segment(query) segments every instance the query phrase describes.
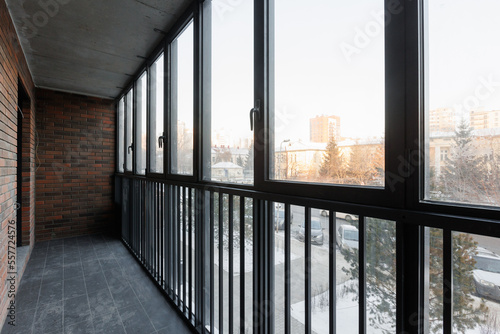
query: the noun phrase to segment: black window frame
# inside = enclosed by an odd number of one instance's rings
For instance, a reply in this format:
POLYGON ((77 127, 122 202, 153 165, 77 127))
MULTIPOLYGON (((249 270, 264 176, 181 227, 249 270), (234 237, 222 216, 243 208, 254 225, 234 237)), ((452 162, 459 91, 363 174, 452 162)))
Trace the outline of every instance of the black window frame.
POLYGON ((427 15, 425 5, 426 0, 405 2, 406 30, 405 28, 406 72, 405 84, 406 88, 406 130, 405 137, 408 144, 407 153, 408 161, 413 161, 412 170, 406 181, 407 185, 405 193, 405 208, 421 212, 426 212, 444 215, 461 216, 480 219, 497 220, 500 215, 500 207, 487 206, 435 201, 425 199, 425 171, 426 161, 425 132, 425 110, 427 82, 427 56, 426 51, 428 30, 426 26, 427 15))
MULTIPOLYGON (((170 131, 169 125, 170 119, 167 109, 169 96, 168 85, 169 79, 167 50, 168 42, 174 39, 190 19, 194 19, 195 60, 194 65, 195 90, 194 95, 194 139, 193 176, 170 174, 170 166, 165 161, 163 174, 147 173, 146 178, 134 177, 135 179, 151 181, 159 180, 167 187, 195 186, 204 207, 197 217, 197 221, 205 232, 210 232, 210 216, 213 212, 207 192, 233 193, 256 198, 253 212, 255 244, 255 256, 262 260, 253 286, 262 290, 254 291, 254 302, 266 300, 272 287, 270 280, 274 269, 268 257, 272 254, 269 239, 272 223, 272 212, 266 210, 264 202, 286 199, 288 204, 329 208, 331 218, 335 211, 358 214, 360 218, 371 217, 396 221, 397 285, 397 329, 416 333, 420 330, 413 321, 414 314, 423 315, 419 303, 423 300, 421 291, 424 269, 423 244, 425 240, 422 231, 425 227, 442 228, 447 250, 444 270, 449 278, 452 273, 452 230, 500 238, 499 217, 499 208, 471 206, 448 203, 435 203, 423 200, 424 164, 425 155, 420 153, 423 147, 423 108, 425 87, 423 83, 425 48, 422 39, 424 31, 422 6, 424 0, 402 2, 403 12, 391 17, 391 23, 385 27, 386 97, 386 121, 385 151, 386 171, 404 178, 395 185, 394 193, 389 187, 382 189, 327 184, 297 183, 269 180, 270 154, 269 133, 266 129, 273 129, 270 112, 271 96, 267 95, 272 80, 269 61, 272 57, 269 29, 273 12, 272 0, 254 0, 254 28, 255 76, 254 99, 260 99, 263 116, 255 122, 255 147, 263 147, 255 151, 254 185, 246 185, 203 180, 210 156, 211 119, 210 112, 210 67, 205 65, 210 62, 210 18, 203 14, 210 5, 210 0, 193 3, 170 32, 165 37, 145 63, 148 70, 160 54, 164 52, 166 78, 164 98, 164 112, 165 130, 170 131)), ((205 240, 210 234, 204 233, 197 237, 203 251, 212 242, 205 240)), ((449 300, 444 305, 446 319, 451 319, 451 304, 449 300)), ((266 325, 272 322, 263 314, 256 317, 266 325)), ((170 156, 170 144, 165 147, 164 160, 170 156)), ((142 69, 125 91, 129 90, 140 75, 142 69)), ((200 302, 196 306, 204 311, 207 305, 200 302)), ((450 332, 451 328, 449 322, 445 327, 445 332, 450 332)), ((386 7, 395 1, 385 0, 386 7)), ((155 202, 148 208, 154 208, 160 202, 155 202)), ((201 313, 197 310, 197 316, 210 316, 201 313)), ((169 133, 165 135, 169 143, 171 137, 169 133)), ((150 123, 148 110, 148 137, 150 123)), ((147 157, 149 171, 149 145, 147 157)), ((452 296, 450 288, 446 296, 452 296)), ((205 295, 199 297, 202 302, 205 295)))
MULTIPOLYGON (((425 154, 421 154, 423 148, 423 117, 425 54, 423 38, 425 29, 423 22, 423 0, 394 2, 394 0, 384 0, 386 10, 399 3, 403 11, 391 16, 390 24, 385 25, 385 135, 385 187, 367 187, 352 185, 305 183, 270 179, 270 155, 273 136, 273 117, 270 112, 272 97, 269 93, 273 83, 272 66, 273 52, 272 48, 274 0, 254 0, 254 100, 261 100, 261 117, 254 122, 254 185, 218 182, 205 179, 210 163, 211 121, 210 106, 211 102, 210 71, 211 52, 210 37, 211 18, 206 14, 211 5, 210 0, 200 2, 194 1, 187 9, 147 59, 144 66, 149 70, 151 65, 163 51, 165 64, 164 126, 167 145, 164 150, 164 173, 150 173, 150 156, 149 147, 150 139, 149 102, 147 127, 148 137, 147 168, 146 178, 152 178, 191 182, 217 187, 228 187, 287 195, 293 193, 307 197, 345 204, 376 206, 441 214, 458 215, 482 219, 497 219, 500 208, 430 201, 423 198, 423 191, 425 154), (171 147, 169 97, 170 90, 169 45, 183 30, 192 19, 194 27, 194 107, 193 176, 171 173, 170 159, 171 147)), ((142 67, 123 92, 128 91, 144 70, 142 67)), ((117 103, 124 94, 117 97, 117 103)), ((150 86, 151 74, 148 78, 150 86)), ((254 106, 248 106, 249 111, 254 106)))
POLYGON ((146 178, 163 178, 165 174, 166 164, 167 142, 166 133, 167 127, 166 129, 165 110, 166 99, 165 95, 167 87, 166 86, 167 72, 166 68, 167 64, 165 50, 164 46, 162 41, 152 54, 152 56, 147 59, 146 64, 147 70, 149 74, 148 77, 148 86, 147 90, 148 92, 147 123, 147 139, 146 168, 146 178), (151 103, 152 93, 151 95, 153 81, 153 77, 151 68, 159 59, 163 54, 164 68, 164 90, 163 97, 164 101, 163 106, 163 134, 160 134, 164 137, 163 146, 163 172, 160 173, 151 171, 151 144, 154 140, 155 144, 159 139, 159 137, 155 138, 152 138, 153 132, 151 129, 151 112, 153 103, 151 103))
POLYGON ((139 73, 136 80, 134 80, 134 93, 133 102, 134 110, 133 108, 134 120, 134 126, 133 133, 134 137, 133 141, 134 149, 133 161, 134 169, 134 174, 139 176, 143 176, 147 175, 148 165, 147 163, 148 159, 148 152, 149 148, 148 137, 148 128, 149 102, 149 67, 143 67, 139 73), (145 150, 146 158, 145 162, 146 166, 144 173, 140 173, 137 169, 137 154, 139 145, 139 141, 137 137, 139 113, 137 112, 138 108, 138 101, 137 97, 138 93, 137 84, 140 79, 145 73, 146 77, 146 96, 142 98, 146 98, 146 110, 144 111, 146 115, 146 152, 145 150))
MULTIPOLYGON (((405 78, 404 19, 404 8, 401 13, 392 15, 390 24, 385 26, 385 144, 385 188, 330 184, 304 183, 270 179, 270 155, 272 148, 274 125, 271 111, 273 101, 270 93, 273 83, 273 66, 272 61, 274 57, 272 46, 274 18, 274 0, 256 1, 255 16, 255 55, 256 63, 255 86, 255 99, 263 101, 262 105, 264 109, 263 116, 255 122, 255 147, 264 149, 255 151, 255 187, 259 190, 285 194, 294 193, 313 198, 369 205, 377 205, 389 207, 404 207, 404 198, 405 180, 400 178, 400 158, 405 159, 405 149, 404 132, 405 116, 403 112, 405 108, 404 82, 405 78)), ((386 11, 393 4, 394 0, 384 0, 386 11)))
POLYGON ((126 88, 123 95, 124 101, 124 172, 122 172, 126 175, 131 175, 135 174, 135 127, 135 81, 126 88), (131 112, 132 126, 130 130, 132 143, 127 143, 128 125, 128 104, 127 99, 130 93, 131 94, 132 104, 131 108, 131 112), (127 162, 129 153, 131 156, 131 168, 127 170, 128 164, 127 162))
POLYGON ((165 103, 166 111, 165 115, 167 132, 165 131, 168 143, 167 165, 165 176, 167 179, 188 182, 198 182, 198 161, 196 151, 198 147, 196 133, 198 133, 196 125, 200 109, 196 101, 199 93, 199 75, 196 71, 197 57, 197 39, 196 26, 197 18, 196 11, 190 10, 179 20, 176 26, 165 40, 165 45, 167 64, 167 78, 166 83, 168 102, 165 103), (174 116, 172 110, 172 44, 185 30, 189 24, 193 24, 193 114, 193 171, 192 175, 185 175, 172 172, 172 155, 177 151, 173 149, 172 141, 173 129, 177 126, 174 120, 174 116))
POLYGON ((125 154, 124 149, 125 143, 124 145, 125 139, 125 109, 124 96, 117 98, 115 103, 116 111, 116 146, 115 144, 116 150, 116 173, 120 173, 123 174, 125 170, 125 154), (123 113, 122 118, 123 116, 123 127, 120 127, 120 104, 123 103, 123 110, 121 112, 123 113), (120 142, 120 133, 123 137, 123 142, 120 142), (121 152, 123 161, 120 161, 120 154, 121 152), (123 98, 123 102, 122 101, 123 98))

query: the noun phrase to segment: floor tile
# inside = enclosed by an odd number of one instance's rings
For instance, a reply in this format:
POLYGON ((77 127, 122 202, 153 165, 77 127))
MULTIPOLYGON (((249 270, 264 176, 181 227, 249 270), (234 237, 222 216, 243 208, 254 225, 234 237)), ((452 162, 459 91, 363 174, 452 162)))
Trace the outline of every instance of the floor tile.
POLYGON ((91 320, 91 314, 87 296, 85 295, 83 296, 77 297, 65 300, 64 303, 64 322, 65 326, 91 320))
POLYGON ((64 334, 91 334, 95 333, 94 328, 93 322, 92 322, 91 318, 79 323, 69 323, 65 322, 64 325, 64 334))
POLYGON ((84 276, 86 276, 97 273, 102 272, 102 270, 98 261, 97 258, 95 260, 87 261, 82 261, 82 265, 84 276))
POLYGON ((2 334, 12 334, 27 333, 31 333, 32 327, 34 322, 34 318, 36 310, 34 308, 23 312, 16 312, 15 317, 15 323, 14 321, 15 327, 8 323, 10 319, 8 318, 3 327, 2 334))
POLYGON ((79 262, 73 263, 69 264, 71 265, 64 266, 64 280, 77 277, 83 280, 83 276, 84 276, 83 272, 83 268, 81 262, 77 261, 79 262))
POLYGON ((63 328, 62 324, 63 318, 63 308, 62 301, 58 301, 53 303, 47 304, 37 308, 34 321, 33 328, 33 333, 46 333, 61 332, 62 334, 63 328))
POLYGON ((165 299, 161 292, 151 280, 146 272, 121 241, 100 235, 93 235, 40 243, 36 244, 18 290, 16 301, 16 328, 10 328, 6 323, 1 334, 19 333, 54 334, 72 333, 121 334, 138 333, 142 334, 155 333, 189 333, 189 328, 165 299))
POLYGON ((115 306, 119 309, 125 308, 134 305, 140 305, 140 303, 130 285, 123 287, 123 290, 117 290, 111 291, 115 304, 115 306))
POLYGON ((98 272, 84 277, 85 282, 86 284, 87 292, 90 293, 90 292, 104 289, 108 287, 107 284, 106 279, 103 273, 102 272, 98 272))
POLYGON ((94 326, 96 334, 125 334, 126 332, 124 327, 120 316, 117 310, 113 311, 115 312, 109 314, 101 320, 94 319, 94 326))
POLYGON ((38 304, 47 304, 59 301, 62 301, 63 297, 63 285, 62 280, 56 280, 52 281, 48 280, 43 280, 41 286, 40 292, 40 296, 38 300, 38 304))
POLYGON ((64 299, 68 299, 84 295, 88 294, 87 293, 85 282, 82 275, 82 277, 78 277, 67 279, 65 279, 63 283, 64 299))
POLYGON ((140 304, 138 305, 133 305, 129 307, 119 310, 120 315, 127 334, 144 334, 156 332, 152 324, 149 320, 147 315, 140 304))
POLYGON ((91 311, 93 317, 98 321, 101 316, 111 313, 116 310, 113 298, 109 289, 105 289, 101 290, 95 291, 88 293, 88 297, 91 311))

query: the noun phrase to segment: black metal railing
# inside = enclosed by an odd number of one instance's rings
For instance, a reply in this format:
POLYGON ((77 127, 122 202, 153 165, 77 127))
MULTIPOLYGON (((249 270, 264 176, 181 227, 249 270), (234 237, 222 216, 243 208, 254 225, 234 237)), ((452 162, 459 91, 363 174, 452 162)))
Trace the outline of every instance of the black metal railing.
POLYGON ((343 333, 346 327, 356 326, 359 333, 378 331, 389 333, 429 331, 429 326, 424 324, 430 306, 439 313, 442 332, 451 333, 453 326, 453 269, 455 265, 453 231, 499 236, 496 222, 474 221, 465 218, 428 215, 400 210, 360 206, 258 192, 242 189, 118 175, 116 181, 121 214, 122 239, 153 278, 192 325, 201 333, 343 333), (429 254, 428 228, 436 229, 442 256, 439 261, 429 254), (438 279, 438 292, 443 295, 442 305, 429 306, 429 281, 438 279), (429 277, 429 265, 439 264, 442 274, 429 277), (350 242, 344 231, 359 235, 356 243, 350 242), (351 307, 349 313, 342 309, 351 307))

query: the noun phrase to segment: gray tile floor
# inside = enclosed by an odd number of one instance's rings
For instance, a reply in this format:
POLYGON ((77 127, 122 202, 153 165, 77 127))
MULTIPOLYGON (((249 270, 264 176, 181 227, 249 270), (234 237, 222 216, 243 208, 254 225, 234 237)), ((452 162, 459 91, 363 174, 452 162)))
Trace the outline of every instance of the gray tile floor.
POLYGON ((160 292, 120 241, 101 235, 95 235, 44 242, 36 244, 17 293, 16 304, 16 327, 5 323, 1 334, 84 333, 137 333, 143 334, 156 333, 160 334, 173 333, 180 334, 191 333, 189 329, 167 302, 160 292))

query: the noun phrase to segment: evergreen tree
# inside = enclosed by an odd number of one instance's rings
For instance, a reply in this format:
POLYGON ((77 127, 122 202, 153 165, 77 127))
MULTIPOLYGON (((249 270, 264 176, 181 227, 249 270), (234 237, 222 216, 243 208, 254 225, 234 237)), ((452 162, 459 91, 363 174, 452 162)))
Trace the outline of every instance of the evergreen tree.
POLYGON ((454 143, 449 157, 446 161, 441 177, 442 189, 449 200, 461 202, 480 202, 479 196, 482 192, 481 185, 485 183, 482 182, 483 172, 481 158, 477 157, 475 148, 472 141, 472 130, 466 120, 462 119, 455 132, 454 143))
POLYGON ((333 137, 328 143, 319 172, 320 176, 330 181, 337 183, 342 183, 345 177, 345 173, 344 158, 333 137))
POLYGON ((236 164, 241 167, 243 167, 245 164, 243 158, 240 156, 238 156, 236 162, 237 162, 236 164))
POLYGON ((487 154, 482 157, 480 170, 483 174, 480 186, 481 186, 483 193, 483 197, 482 203, 495 205, 496 206, 500 206, 500 142, 492 138, 484 138, 481 146, 488 149, 487 154))
POLYGON ((349 166, 347 170, 347 174, 350 180, 350 183, 358 185, 365 185, 370 183, 376 175, 377 171, 373 165, 372 153, 371 153, 369 148, 358 145, 354 145, 351 149, 351 153, 349 159, 349 166))
MULTIPOLYGON (((368 319, 370 327, 379 329, 384 333, 391 333, 395 332, 396 302, 396 223, 380 219, 366 218, 366 265, 365 269, 366 279, 367 309, 368 319)), ((352 280, 358 280, 359 276, 359 254, 357 249, 355 249, 344 253, 345 258, 351 267, 342 269, 352 280)), ((357 285, 349 285, 348 291, 357 295, 359 291, 357 285)))
POLYGON ((249 149, 243 168, 244 166, 244 172, 248 173, 252 173, 254 169, 254 146, 253 142, 252 142, 249 148, 249 149))
POLYGON ((483 322, 483 315, 487 313, 488 309, 485 305, 483 300, 476 308, 472 296, 475 292, 475 285, 473 277, 473 272, 476 262, 473 256, 477 254, 477 242, 473 240, 471 235, 462 233, 453 235, 453 316, 454 314, 453 322, 454 332, 460 333, 464 333, 468 330, 473 329, 479 324, 483 322))
POLYGON ((224 147, 224 146, 217 149, 215 160, 215 163, 226 162, 231 162, 232 158, 232 154, 229 148, 230 147, 224 147))
MULTIPOLYGON (((380 329, 383 333, 393 333, 395 329, 396 305, 396 223, 378 219, 366 218, 366 277, 367 311, 370 316, 368 320, 371 327, 380 329)), ((454 332, 463 333, 469 329, 473 329, 484 321, 482 317, 488 310, 483 301, 476 303, 472 297, 475 291, 475 287, 473 279, 473 271, 475 267, 475 261, 473 257, 477 250, 477 244, 469 234, 455 234, 453 238, 453 288, 454 332)), ((443 302, 443 234, 441 229, 429 229, 429 270, 428 315, 427 322, 429 326, 430 333, 439 333, 442 324, 443 302)), ((359 276, 359 254, 357 249, 343 253, 350 267, 342 270, 353 280, 357 280, 359 276)), ((358 286, 351 286, 347 289, 353 293, 358 294, 358 286)))

